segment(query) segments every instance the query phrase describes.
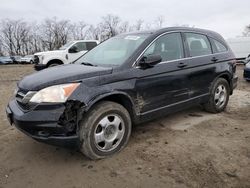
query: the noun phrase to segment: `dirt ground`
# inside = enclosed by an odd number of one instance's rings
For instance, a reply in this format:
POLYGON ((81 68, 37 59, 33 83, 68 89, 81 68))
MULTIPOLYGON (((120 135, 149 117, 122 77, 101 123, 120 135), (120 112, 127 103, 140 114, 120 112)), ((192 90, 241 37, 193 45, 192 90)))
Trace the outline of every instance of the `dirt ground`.
POLYGON ((170 115, 162 119, 134 127, 128 146, 118 154, 110 158, 97 161, 90 161, 79 152, 51 146, 37 142, 26 136, 9 125, 5 113, 5 106, 12 95, 17 81, 26 74, 33 72, 33 68, 27 65, 19 66, 0 66, 0 73, 0 187, 34 187, 38 188, 43 187, 63 188, 94 187, 170 187, 182 188, 187 187, 209 187, 213 188, 232 187, 242 188, 250 186, 250 84, 242 79, 242 66, 238 66, 239 86, 231 98, 226 111, 220 114, 211 114, 204 112, 198 107, 170 115))

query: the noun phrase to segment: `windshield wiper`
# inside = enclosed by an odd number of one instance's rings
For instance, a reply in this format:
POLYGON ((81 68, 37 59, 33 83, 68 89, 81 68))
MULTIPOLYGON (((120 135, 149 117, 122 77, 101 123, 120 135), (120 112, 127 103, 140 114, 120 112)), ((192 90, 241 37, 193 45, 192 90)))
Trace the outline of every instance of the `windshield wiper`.
POLYGON ((83 62, 80 64, 88 66, 97 66, 90 63, 86 62, 83 62))

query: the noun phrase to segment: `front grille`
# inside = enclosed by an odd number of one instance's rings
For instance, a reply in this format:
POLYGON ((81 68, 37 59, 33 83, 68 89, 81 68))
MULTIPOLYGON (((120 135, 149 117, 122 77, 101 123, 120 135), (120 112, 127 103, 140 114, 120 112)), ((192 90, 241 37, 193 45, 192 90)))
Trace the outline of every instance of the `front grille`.
POLYGON ((18 102, 22 102, 24 98, 27 93, 27 92, 20 90, 18 90, 16 94, 16 99, 18 102))
POLYGON ((18 105, 23 109, 21 110, 27 111, 31 109, 33 107, 31 106, 27 103, 27 104, 19 102, 20 101, 17 101, 18 105))
POLYGON ((34 64, 39 64, 39 58, 36 54, 34 57, 34 64))
POLYGON ((17 92, 15 98, 16 96, 16 100, 18 104, 22 109, 26 111, 31 109, 34 105, 30 104, 29 101, 30 99, 33 95, 33 93, 29 93, 21 90, 19 89, 17 92))

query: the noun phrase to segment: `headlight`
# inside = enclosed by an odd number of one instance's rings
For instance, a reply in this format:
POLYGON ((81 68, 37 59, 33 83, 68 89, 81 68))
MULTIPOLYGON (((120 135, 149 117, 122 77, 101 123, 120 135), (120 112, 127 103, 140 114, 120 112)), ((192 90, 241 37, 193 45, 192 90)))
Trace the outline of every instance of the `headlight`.
POLYGON ((58 103, 65 102, 68 98, 79 85, 79 83, 69 83, 71 84, 66 84, 51 86, 43 89, 34 94, 30 100, 30 102, 39 103, 43 103, 41 102, 48 103, 58 103))

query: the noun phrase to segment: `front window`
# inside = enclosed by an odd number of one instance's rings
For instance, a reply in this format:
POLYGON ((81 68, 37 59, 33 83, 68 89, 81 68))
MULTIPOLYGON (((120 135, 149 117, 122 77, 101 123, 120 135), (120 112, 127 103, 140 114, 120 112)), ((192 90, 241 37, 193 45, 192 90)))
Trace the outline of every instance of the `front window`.
POLYGON ((111 38, 108 40, 102 43, 77 60, 75 63, 77 64, 86 63, 91 63, 92 65, 101 66, 119 66, 123 64, 132 54, 147 37, 149 35, 143 34, 138 34, 132 35, 123 35, 111 38))
POLYGON ((144 56, 153 55, 160 55, 162 59, 163 62, 168 61, 180 59, 184 57, 183 47, 182 40, 180 33, 169 33, 171 34, 167 34, 160 37, 148 48, 144 54, 144 56))

